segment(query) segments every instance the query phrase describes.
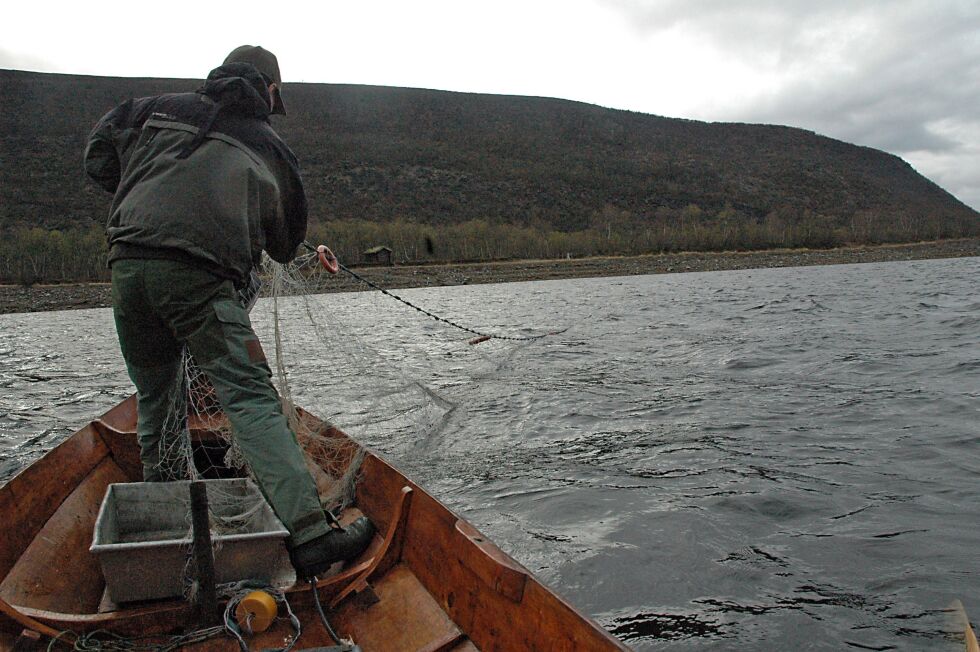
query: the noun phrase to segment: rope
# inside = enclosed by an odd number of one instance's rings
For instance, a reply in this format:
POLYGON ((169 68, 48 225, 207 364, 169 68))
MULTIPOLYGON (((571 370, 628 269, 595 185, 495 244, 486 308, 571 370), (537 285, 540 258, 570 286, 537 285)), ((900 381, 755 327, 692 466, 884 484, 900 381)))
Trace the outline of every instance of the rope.
POLYGON ((337 645, 343 645, 343 643, 328 621, 321 604, 317 590, 316 582, 316 578, 311 578, 309 582, 317 612, 323 625, 330 636, 337 645))
POLYGON ((231 596, 223 613, 222 625, 213 626, 169 637, 146 636, 129 638, 106 630, 99 630, 78 634, 69 630, 63 631, 48 644, 47 651, 53 652, 58 644, 70 646, 72 650, 79 652, 174 652, 192 644, 206 641, 226 633, 236 640, 242 652, 248 652, 249 648, 243 636, 243 624, 246 632, 251 633, 250 622, 235 623, 235 610, 242 598, 253 590, 260 589, 272 595, 275 600, 285 606, 288 619, 294 630, 294 634, 282 648, 274 648, 264 652, 290 652, 302 634, 301 623, 293 611, 283 591, 265 584, 248 580, 222 586, 221 595, 231 596))
POLYGON ((234 588, 229 589, 229 593, 236 588, 241 588, 228 602, 223 615, 223 626, 220 630, 226 632, 237 640, 241 652, 249 652, 249 648, 242 634, 242 624, 246 632, 251 634, 251 624, 250 619, 245 623, 236 623, 235 616, 235 610, 240 602, 248 593, 257 588, 271 594, 274 599, 285 606, 288 618, 294 630, 294 634, 282 648, 273 648, 263 652, 290 652, 302 634, 302 628, 301 623, 293 611, 284 592, 276 588, 258 583, 254 583, 246 580, 237 584, 234 588))
MULTIPOLYGON (((489 339, 516 341, 534 341, 552 335, 560 334, 568 330, 568 328, 531 336, 510 336, 486 333, 464 326, 453 321, 434 314, 392 293, 386 289, 353 271, 338 261, 339 268, 343 271, 372 288, 435 320, 446 324, 450 326, 477 336, 482 341, 489 339)), ((316 254, 316 249, 305 240, 302 245, 316 254)))
POLYGON ((170 652, 182 649, 188 645, 208 640, 222 634, 226 629, 222 626, 216 626, 165 639, 161 643, 139 642, 147 638, 129 638, 104 630, 97 630, 86 633, 78 634, 68 631, 63 632, 49 643, 48 648, 49 652, 55 649, 55 645, 60 643, 72 645, 71 649, 81 652, 170 652), (72 636, 76 639, 72 642, 64 639, 72 636))

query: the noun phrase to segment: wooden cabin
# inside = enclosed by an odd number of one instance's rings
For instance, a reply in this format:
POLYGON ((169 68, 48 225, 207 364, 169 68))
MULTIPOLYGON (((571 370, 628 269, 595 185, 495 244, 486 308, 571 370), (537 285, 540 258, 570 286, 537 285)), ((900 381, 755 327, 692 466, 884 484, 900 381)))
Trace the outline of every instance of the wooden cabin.
POLYGON ((370 264, 392 266, 393 262, 392 249, 385 246, 377 246, 364 251, 362 254, 365 264, 370 264))

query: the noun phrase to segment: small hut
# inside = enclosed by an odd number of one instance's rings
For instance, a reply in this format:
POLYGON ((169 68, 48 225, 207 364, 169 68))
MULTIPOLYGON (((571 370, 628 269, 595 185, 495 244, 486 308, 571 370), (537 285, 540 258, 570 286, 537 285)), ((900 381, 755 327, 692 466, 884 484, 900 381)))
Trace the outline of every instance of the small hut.
POLYGON ((391 266, 393 265, 392 249, 385 246, 377 246, 364 251, 362 255, 366 264, 371 264, 391 266))

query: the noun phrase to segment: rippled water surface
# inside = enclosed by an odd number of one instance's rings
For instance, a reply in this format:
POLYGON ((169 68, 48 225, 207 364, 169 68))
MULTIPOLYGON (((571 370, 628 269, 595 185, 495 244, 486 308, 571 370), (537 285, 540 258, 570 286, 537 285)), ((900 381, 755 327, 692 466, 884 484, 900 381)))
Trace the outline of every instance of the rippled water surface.
MULTIPOLYGON (((943 608, 959 597, 976 620, 980 611, 980 401, 980 258, 560 281, 403 291, 401 296, 470 325, 510 334, 568 326, 567 332, 532 343, 466 346, 465 338, 374 293, 327 297, 330 336, 350 345, 360 341, 390 361, 350 372, 304 357, 289 372, 301 404, 357 431, 389 385, 370 380, 394 375, 416 381, 439 407, 439 419, 420 431, 381 434, 384 428, 363 426, 363 438, 571 601, 637 649, 950 649, 943 608)), ((109 310, 0 315, 0 482, 131 391, 117 349, 109 310)), ((255 317, 260 327, 267 322, 268 304, 255 317)))

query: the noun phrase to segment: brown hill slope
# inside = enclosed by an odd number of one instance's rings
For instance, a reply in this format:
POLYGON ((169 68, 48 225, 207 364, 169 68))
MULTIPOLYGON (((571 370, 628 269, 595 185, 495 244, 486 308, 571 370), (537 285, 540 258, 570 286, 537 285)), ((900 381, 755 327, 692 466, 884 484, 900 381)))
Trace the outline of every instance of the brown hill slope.
MULTIPOLYGON (((844 224, 867 212, 883 220, 933 221, 952 235, 976 233, 979 215, 895 156, 788 127, 695 122, 616 110, 562 100, 377 87, 318 84, 288 84, 285 93, 289 115, 273 122, 300 157, 309 188, 314 220, 355 219, 378 221, 401 219, 438 225, 477 219, 543 226, 560 231, 579 231, 612 214, 636 223, 649 223, 694 204, 707 214, 723 213, 741 220, 761 220, 772 214, 844 224)), ((109 199, 83 179, 81 156, 89 128, 104 112, 127 97, 196 89, 200 81, 88 77, 0 70, 4 101, 0 117, 0 229, 26 225, 65 229, 103 221, 109 199)))

